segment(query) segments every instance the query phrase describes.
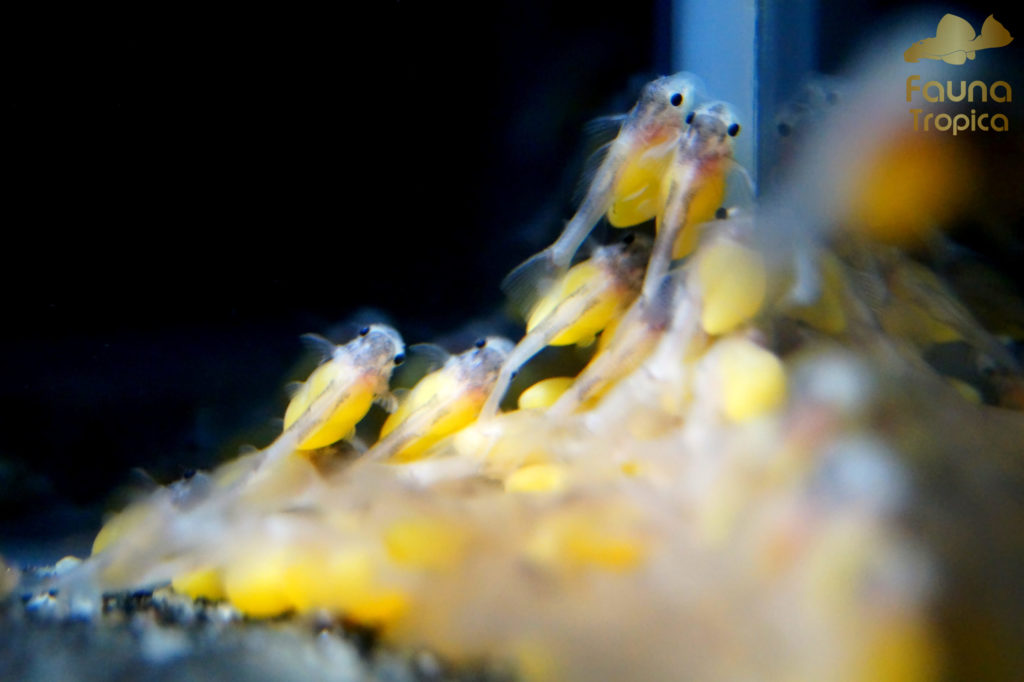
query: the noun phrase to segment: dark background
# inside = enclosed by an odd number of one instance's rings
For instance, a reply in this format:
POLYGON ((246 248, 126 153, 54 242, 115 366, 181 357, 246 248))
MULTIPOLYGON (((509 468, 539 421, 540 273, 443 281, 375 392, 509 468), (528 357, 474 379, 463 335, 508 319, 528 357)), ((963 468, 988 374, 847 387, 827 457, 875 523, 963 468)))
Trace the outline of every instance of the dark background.
MULTIPOLYGON (((499 281, 513 266, 551 241, 572 212, 571 194, 584 158, 583 124, 594 116, 627 110, 642 82, 669 69, 668 3, 518 1, 505 3, 380 2, 327 13, 182 10, 38 15, 11 20, 5 93, 7 179, 2 267, 5 319, 0 360, 0 552, 24 560, 52 560, 65 551, 86 552, 104 509, 124 501, 115 491, 144 480, 133 466, 162 482, 233 455, 241 443, 266 444, 285 405, 282 385, 308 371, 297 336, 312 330, 346 341, 346 322, 389 319, 410 343, 441 340, 456 350, 484 331, 519 332, 503 313, 499 281)), ((824 36, 817 66, 832 71, 872 25, 885 20, 888 3, 822 3, 817 22, 824 36)))
POLYGON ((0 357, 0 552, 29 559, 51 554, 45 542, 82 532, 61 550, 83 552, 116 488, 141 482, 136 466, 162 482, 234 454, 241 443, 268 443, 286 401, 281 386, 304 371, 299 334, 312 331, 345 337, 343 322, 388 317, 411 343, 441 339, 455 346, 466 341, 458 332, 517 331, 501 312, 500 280, 508 270, 554 237, 570 213, 573 185, 583 160, 582 127, 587 118, 628 108, 640 81, 669 67, 662 31, 667 6, 536 2, 448 4, 392 1, 331 13, 188 12, 32 17, 11 25, 17 36, 6 97, 10 203, 7 207, 3 275, 7 318, 0 357))

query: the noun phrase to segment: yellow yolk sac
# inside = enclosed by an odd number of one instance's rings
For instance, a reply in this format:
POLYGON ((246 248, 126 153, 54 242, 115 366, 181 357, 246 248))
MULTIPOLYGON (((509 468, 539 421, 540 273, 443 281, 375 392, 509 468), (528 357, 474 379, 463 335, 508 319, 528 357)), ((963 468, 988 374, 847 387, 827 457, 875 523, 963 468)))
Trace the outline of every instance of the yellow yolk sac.
POLYGON ((414 568, 440 570, 460 562, 465 551, 468 539, 465 529, 455 523, 438 519, 418 518, 410 518, 395 523, 385 531, 384 542, 391 559, 401 565, 414 568))
POLYGON ((597 248, 591 258, 569 270, 536 305, 527 322, 527 334, 515 346, 500 369, 491 394, 480 413, 486 418, 494 416, 515 373, 545 346, 577 344, 588 347, 600 332, 623 312, 638 293, 643 273, 643 263, 649 252, 650 239, 642 235, 629 234, 618 244, 597 248))
POLYGON ((369 627, 386 628, 393 626, 409 609, 409 596, 399 585, 386 585, 380 578, 385 559, 368 549, 353 547, 345 549, 322 548, 300 553, 298 559, 293 561, 287 570, 286 581, 287 600, 297 611, 306 612, 324 609, 343 615, 349 620, 369 627))
POLYGON ((526 549, 527 556, 538 563, 562 570, 597 569, 620 573, 634 570, 643 562, 648 550, 644 541, 628 531, 624 524, 593 516, 583 511, 572 510, 553 515, 536 528, 527 540, 526 549))
POLYGON ((973 179, 978 172, 966 146, 938 136, 907 132, 865 151, 862 158, 856 160, 845 188, 849 205, 849 225, 880 242, 911 247, 923 242, 936 230, 947 226, 969 201, 977 188, 973 179))
POLYGON ((473 347, 456 356, 449 357, 444 366, 420 380, 383 426, 379 441, 363 457, 371 462, 389 459, 394 463, 402 463, 421 458, 438 442, 462 429, 478 417, 492 393, 494 387, 514 347, 511 341, 502 337, 490 336, 476 341, 473 347))
POLYGON ((246 615, 258 618, 276 616, 294 609, 296 605, 289 592, 289 571, 292 566, 291 554, 284 548, 276 548, 272 546, 263 549, 252 548, 250 552, 241 556, 225 568, 223 579, 224 592, 228 601, 240 611, 246 615))
POLYGON ((708 334, 719 335, 733 330, 753 318, 761 309, 766 295, 767 283, 766 269, 762 257, 755 251, 729 239, 721 239, 710 244, 699 256, 695 273, 695 282, 702 296, 703 306, 701 314, 702 327, 708 334))
POLYGON ((779 407, 784 402, 786 395, 786 376, 781 361, 772 353, 745 339, 736 338, 721 340, 709 354, 713 363, 713 370, 719 383, 721 409, 728 418, 735 421, 744 421, 779 407))
POLYGON ((357 337, 341 346, 315 335, 307 335, 303 338, 324 356, 324 361, 296 391, 286 411, 283 432, 265 451, 265 458, 276 460, 286 457, 296 450, 311 450, 329 445, 349 435, 357 424, 366 414, 375 400, 380 400, 390 409, 394 400, 389 392, 388 385, 393 367, 404 358, 404 343, 397 331, 385 325, 375 324, 361 328, 357 337))
POLYGON ((613 227, 622 228, 638 225, 654 218, 661 207, 659 193, 663 178, 671 162, 677 137, 673 136, 668 142, 653 146, 645 152, 627 160, 622 167, 613 193, 612 204, 607 215, 608 221, 613 227))
POLYGON ((221 575, 219 570, 212 568, 206 568, 193 571, 173 579, 171 585, 174 590, 195 599, 202 598, 214 601, 225 599, 226 594, 221 575))
POLYGON ((684 128, 687 114, 693 107, 694 97, 700 88, 699 82, 691 74, 679 73, 652 81, 645 86, 637 103, 626 116, 613 118, 620 121, 617 136, 605 147, 606 153, 590 182, 582 202, 556 242, 515 269, 503 283, 503 289, 512 292, 521 290, 525 284, 539 280, 548 283, 564 273, 579 248, 604 214, 618 227, 638 224, 653 216, 659 207, 656 195, 661 171, 684 128))
MULTIPOLYGON (((621 310, 630 297, 630 291, 607 287, 604 295, 600 297, 579 316, 550 341, 550 345, 560 346, 591 342, 598 333, 602 331, 621 310)), ((526 331, 530 332, 546 319, 565 301, 581 290, 593 287, 596 280, 608 277, 607 270, 589 260, 572 267, 550 292, 540 299, 531 312, 527 322, 526 331)))
POLYGON ((434 445, 442 439, 458 431, 473 421, 479 413, 487 395, 477 391, 467 391, 456 375, 441 369, 425 377, 417 384, 395 412, 388 417, 380 431, 381 440, 419 411, 429 409, 434 405, 446 405, 445 409, 438 412, 435 418, 413 439, 397 451, 391 461, 402 463, 420 459, 434 445))
POLYGON ((518 399, 519 409, 543 409, 551 406, 572 384, 574 379, 570 377, 554 377, 537 382, 522 392, 518 399))
MULTIPOLYGON (((1018 521, 1024 518, 1024 415, 1007 402, 1024 393, 1018 345, 976 318, 956 266, 961 254, 904 253, 895 245, 925 237, 962 199, 921 211, 895 198, 937 199, 933 185, 948 188, 950 167, 918 167, 937 158, 931 142, 902 141, 895 149, 922 157, 806 162, 797 154, 761 185, 757 200, 706 223, 721 201, 739 127, 726 102, 706 101, 687 114, 694 87, 674 76, 650 84, 608 151, 610 156, 560 240, 527 264, 527 280, 543 283, 512 303, 534 304, 518 341, 488 335, 457 355, 423 347, 393 379, 402 397, 390 395, 391 371, 406 351, 398 331, 375 324, 347 344, 318 343, 325 360, 300 387, 286 409, 284 431, 267 447, 141 495, 100 529, 87 561, 57 564, 39 599, 58 607, 82 593, 99 607, 105 594, 170 587, 192 599, 221 601, 251 619, 291 619, 257 629, 309 632, 329 622, 371 630, 380 656, 353 676, 379 672, 376 661, 430 653, 453 679, 495 669, 502 678, 564 682, 600 680, 815 680, 929 682, 941 679, 1016 679, 1024 666, 1021 608, 1008 595, 1024 561, 1018 521), (572 268, 579 245, 604 213, 615 227, 645 220, 658 210, 654 246, 645 228, 616 235, 572 268), (373 442, 374 400, 393 410, 373 442), (360 424, 351 447, 326 448, 360 424), (535 382, 514 400, 520 369, 535 382), (843 190, 859 197, 857 212, 844 204, 843 190), (878 178, 859 176, 863 164, 878 166, 878 178), (844 185, 833 173, 853 168, 844 185)), ((822 128, 828 143, 809 150, 814 158, 863 145, 822 128)), ((442 344, 488 324, 510 328, 513 321, 483 316, 440 340, 442 344)), ((299 654, 319 665, 322 647, 299 641, 299 654)), ((875 122, 857 103, 840 103, 860 122, 875 122)))
MULTIPOLYGON (((395 623, 406 611, 409 603, 408 596, 397 586, 387 586, 378 579, 384 559, 365 549, 353 548, 335 551, 329 548, 298 547, 254 548, 240 554, 223 569, 223 593, 227 601, 247 616, 258 618, 273 617, 290 611, 307 612, 322 609, 344 615, 348 620, 371 627, 385 628, 395 623)), ((192 586, 187 577, 180 580, 187 587, 192 586)))
POLYGON ((345 392, 341 401, 325 420, 323 426, 304 440, 299 449, 308 450, 323 447, 338 441, 350 434, 354 429, 356 424, 366 415, 373 403, 376 383, 372 377, 362 378, 356 368, 331 362, 317 368, 291 400, 286 410, 284 418, 284 429, 287 430, 302 415, 310 408, 312 402, 334 382, 351 384, 349 390, 345 392))
POLYGON ((566 475, 564 469, 554 464, 534 464, 523 467, 505 479, 504 488, 507 492, 533 493, 548 492, 556 492, 565 488, 566 482, 566 475))

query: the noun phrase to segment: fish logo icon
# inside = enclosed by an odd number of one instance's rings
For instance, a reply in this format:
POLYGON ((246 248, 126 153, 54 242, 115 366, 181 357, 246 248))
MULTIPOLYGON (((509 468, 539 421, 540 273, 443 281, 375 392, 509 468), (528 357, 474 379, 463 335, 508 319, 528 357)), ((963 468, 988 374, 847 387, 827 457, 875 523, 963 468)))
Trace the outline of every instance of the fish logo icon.
POLYGON ((949 64, 962 65, 968 60, 974 60, 978 50, 1007 46, 1014 39, 1005 27, 990 14, 984 22, 980 34, 976 34, 970 23, 960 17, 947 13, 939 21, 935 36, 918 41, 909 47, 904 54, 905 62, 916 62, 922 58, 941 60, 949 64))

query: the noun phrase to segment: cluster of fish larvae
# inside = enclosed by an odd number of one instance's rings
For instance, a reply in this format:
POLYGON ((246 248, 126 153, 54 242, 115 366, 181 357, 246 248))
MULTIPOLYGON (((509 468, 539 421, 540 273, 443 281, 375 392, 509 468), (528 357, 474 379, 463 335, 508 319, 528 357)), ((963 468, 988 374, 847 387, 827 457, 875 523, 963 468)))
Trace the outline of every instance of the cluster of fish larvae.
POLYGON ((680 73, 650 82, 608 143, 580 207, 556 242, 513 271, 504 287, 526 312, 526 335, 517 343, 489 336, 459 355, 444 357, 402 397, 388 390, 392 371, 408 352, 395 329, 372 324, 343 346, 315 339, 326 359, 292 395, 281 435, 266 448, 157 491, 114 516, 97 535, 91 558, 63 580, 68 588, 130 589, 165 583, 192 597, 225 600, 250 617, 323 611, 380 631, 396 643, 426 647, 457 660, 485 657, 512 660, 526 679, 669 679, 683 672, 698 679, 929 679, 934 645, 924 621, 926 595, 903 587, 922 565, 887 523, 902 502, 901 473, 886 447, 870 437, 872 370, 853 350, 870 328, 847 265, 824 251, 813 268, 822 295, 798 305, 783 302, 794 275, 772 268, 757 245, 755 213, 719 214, 740 126, 727 103, 703 100, 695 77, 680 73), (532 357, 549 345, 592 347, 591 360, 576 377, 546 377, 520 393, 517 410, 500 411, 510 382, 532 357), (375 402, 390 412, 375 443, 361 447, 339 467, 318 467, 316 453, 350 437, 375 402), (655 219, 654 239, 634 230, 573 265, 577 250, 601 218, 620 229, 655 219), (868 584, 889 601, 862 599, 856 586, 868 584), (798 340, 783 339, 789 326, 803 330, 798 340), (822 480, 829 486, 829 504, 821 504, 822 480))

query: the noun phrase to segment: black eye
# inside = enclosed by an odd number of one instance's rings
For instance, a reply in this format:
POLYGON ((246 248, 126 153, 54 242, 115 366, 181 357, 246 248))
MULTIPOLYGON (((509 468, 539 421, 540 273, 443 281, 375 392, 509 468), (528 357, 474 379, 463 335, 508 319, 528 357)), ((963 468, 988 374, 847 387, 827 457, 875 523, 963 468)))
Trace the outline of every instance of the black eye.
POLYGON ((394 364, 397 365, 401 365, 405 360, 405 355, 402 353, 398 353, 394 358, 394 364))
POLYGON ((628 246, 634 242, 636 237, 634 233, 629 233, 622 238, 622 243, 628 246))
POLYGON ((680 93, 675 93, 671 95, 670 100, 671 105, 677 107, 681 105, 683 98, 680 93))
POLYGON ((519 373, 519 371, 517 370, 513 372, 512 372, 510 376, 510 380, 512 380, 516 379, 519 373))
POLYGON ((691 112, 686 116, 685 121, 687 125, 691 125, 693 121, 695 116, 694 112, 691 112))
POLYGON ((369 333, 370 329, 369 327, 362 327, 358 332, 359 336, 365 336, 369 333))
POLYGON ((732 123, 727 130, 728 136, 734 137, 739 133, 740 127, 738 123, 732 123))
POLYGON ((475 348, 483 348, 486 344, 486 339, 484 338, 479 338, 481 339, 476 340, 474 344, 475 348))
POLYGON ((715 219, 720 220, 725 220, 728 216, 728 210, 724 207, 719 207, 715 213, 715 219))
POLYGON ((779 123, 777 128, 779 135, 785 137, 789 136, 792 131, 790 126, 786 123, 779 123))

